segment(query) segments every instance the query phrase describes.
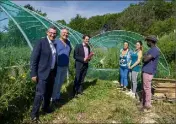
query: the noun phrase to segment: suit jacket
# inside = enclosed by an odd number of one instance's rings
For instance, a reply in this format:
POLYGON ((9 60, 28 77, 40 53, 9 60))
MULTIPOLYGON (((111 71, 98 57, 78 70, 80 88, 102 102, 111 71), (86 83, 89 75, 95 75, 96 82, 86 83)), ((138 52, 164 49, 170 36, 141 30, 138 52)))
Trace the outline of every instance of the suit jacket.
MULTIPOLYGON (((33 77, 37 76, 38 79, 46 80, 48 77, 51 70, 52 54, 49 42, 47 38, 48 37, 44 38, 38 41, 34 48, 33 52, 32 53, 30 65, 31 71, 31 77, 33 77)), ((56 71, 56 67, 55 65, 54 71, 56 71)))
MULTIPOLYGON (((84 51, 83 44, 77 44, 74 51, 74 56, 73 56, 75 60, 75 65, 76 69, 80 69, 84 66, 82 65, 89 66, 87 65, 89 64, 84 62, 85 55, 84 51)), ((88 54, 90 54, 90 48, 88 45, 88 54)))

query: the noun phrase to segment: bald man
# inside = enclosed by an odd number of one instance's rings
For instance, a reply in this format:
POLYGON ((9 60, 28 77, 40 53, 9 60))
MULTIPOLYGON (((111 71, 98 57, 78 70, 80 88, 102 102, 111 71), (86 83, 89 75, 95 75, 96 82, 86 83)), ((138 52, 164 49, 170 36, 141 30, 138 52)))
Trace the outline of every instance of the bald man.
POLYGON ((58 103, 58 102, 60 98, 60 91, 63 83, 67 75, 68 68, 69 64, 69 58, 71 50, 70 40, 69 42, 68 37, 69 33, 68 29, 64 28, 60 31, 60 37, 57 41, 56 39, 57 48, 56 46, 57 60, 57 71, 54 85, 53 90, 52 96, 51 100, 53 104, 58 103))

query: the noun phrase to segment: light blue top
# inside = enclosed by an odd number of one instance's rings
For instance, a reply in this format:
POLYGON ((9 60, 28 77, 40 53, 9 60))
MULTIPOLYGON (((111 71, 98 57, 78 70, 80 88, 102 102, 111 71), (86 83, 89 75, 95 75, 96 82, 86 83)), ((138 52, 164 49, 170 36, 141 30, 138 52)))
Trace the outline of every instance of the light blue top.
POLYGON ((128 52, 124 55, 122 55, 123 48, 122 50, 121 48, 120 53, 120 60, 119 61, 120 67, 127 68, 128 68, 128 65, 130 61, 130 51, 128 49, 128 52))
POLYGON ((69 59, 70 53, 72 49, 70 43, 70 42, 68 39, 66 42, 66 46, 64 45, 60 39, 57 39, 56 41, 57 45, 56 49, 58 57, 57 55, 57 66, 64 67, 64 66, 68 66, 69 64, 69 59))

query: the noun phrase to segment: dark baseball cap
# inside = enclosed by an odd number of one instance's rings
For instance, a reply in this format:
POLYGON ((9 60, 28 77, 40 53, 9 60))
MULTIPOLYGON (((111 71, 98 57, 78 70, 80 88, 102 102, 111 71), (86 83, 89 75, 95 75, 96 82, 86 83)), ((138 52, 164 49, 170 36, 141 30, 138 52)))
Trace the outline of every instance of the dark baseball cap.
POLYGON ((147 41, 152 41, 156 43, 158 40, 156 37, 157 36, 151 35, 149 36, 148 36, 144 39, 147 41))

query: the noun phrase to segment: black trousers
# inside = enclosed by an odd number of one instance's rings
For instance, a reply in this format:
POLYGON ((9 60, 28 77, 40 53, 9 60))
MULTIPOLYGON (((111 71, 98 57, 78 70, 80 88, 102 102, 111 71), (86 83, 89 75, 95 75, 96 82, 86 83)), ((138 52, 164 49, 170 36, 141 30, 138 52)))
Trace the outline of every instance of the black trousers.
POLYGON ((36 88, 35 96, 32 110, 31 114, 31 118, 38 117, 39 117, 39 110, 42 102, 43 100, 43 107, 41 107, 45 110, 48 109, 49 105, 50 105, 50 101, 53 89, 54 81, 55 78, 54 71, 51 71, 47 79, 45 80, 41 80, 39 79, 37 83, 36 88))
POLYGON ((83 91, 83 86, 82 86, 86 75, 87 73, 88 66, 86 65, 82 65, 84 66, 80 69, 76 69, 76 76, 75 77, 73 91, 74 95, 77 94, 84 92, 83 91))

